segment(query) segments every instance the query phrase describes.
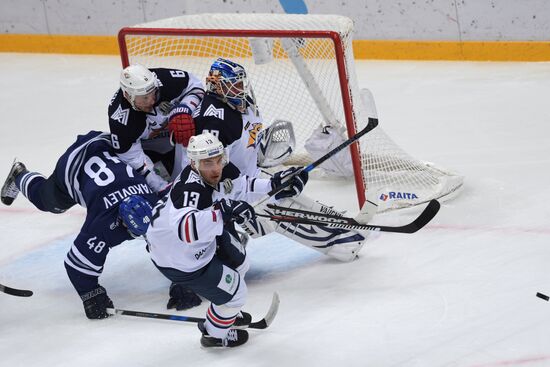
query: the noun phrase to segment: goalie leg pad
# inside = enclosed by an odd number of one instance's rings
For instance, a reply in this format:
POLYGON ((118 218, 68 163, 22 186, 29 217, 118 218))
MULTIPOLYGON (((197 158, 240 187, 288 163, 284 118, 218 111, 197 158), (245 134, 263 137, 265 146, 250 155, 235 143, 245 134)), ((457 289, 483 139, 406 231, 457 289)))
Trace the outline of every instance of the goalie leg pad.
MULTIPOLYGON (((256 220, 252 222, 250 221, 239 225, 249 237, 253 238, 258 238, 270 233, 274 231, 274 224, 268 219, 257 217, 256 216, 256 220)), ((260 208, 267 208, 263 204, 260 208)), ((255 209, 260 210, 262 209, 255 209)))
MULTIPOLYGON (((369 232, 336 228, 330 228, 320 225, 289 223, 280 222, 276 227, 275 231, 308 247, 340 261, 347 262, 354 260, 363 246, 369 234, 369 232)), ((295 198, 291 198, 280 202, 281 206, 334 214, 338 212, 328 206, 313 200, 302 194, 295 198)), ((268 214, 272 214, 269 208, 263 208, 259 209, 268 214)))

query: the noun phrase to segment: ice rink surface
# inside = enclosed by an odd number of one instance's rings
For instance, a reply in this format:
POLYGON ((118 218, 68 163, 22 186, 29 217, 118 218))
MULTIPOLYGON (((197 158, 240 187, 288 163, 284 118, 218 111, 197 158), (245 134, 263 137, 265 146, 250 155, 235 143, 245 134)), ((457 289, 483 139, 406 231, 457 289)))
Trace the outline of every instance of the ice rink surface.
MULTIPOLYGON (((538 292, 550 294, 550 137, 550 63, 357 62, 360 87, 369 87, 375 96, 381 126, 408 154, 459 172, 467 178, 461 196, 443 204, 440 212, 427 227, 412 235, 383 233, 370 239, 354 263, 338 263, 282 237, 267 237, 248 246, 253 266, 247 276, 249 299, 246 309, 259 318, 268 308, 272 291, 278 291, 282 301, 277 319, 267 331, 251 331, 251 339, 244 347, 222 351, 202 350, 199 343, 200 333, 193 324, 118 316, 95 322, 85 318, 81 302, 65 274, 63 259, 84 218, 84 209, 74 208, 61 216, 38 212, 21 195, 11 207, 0 206, 0 284, 34 290, 32 298, 19 298, 0 293, 0 366, 142 367, 149 366, 317 366, 458 366, 463 367, 550 366, 550 303, 534 296, 538 292)), ((0 177, 2 183, 15 156, 30 169, 50 175, 57 159, 81 132, 108 129, 106 108, 117 86, 120 63, 118 57, 0 54, 0 96, 3 111, 0 144, 0 177)), ((169 282, 152 265, 140 239, 112 249, 101 280, 117 307, 164 313, 169 282)), ((311 181, 306 190, 310 196, 355 214, 357 207, 352 183, 311 181)), ((372 223, 394 225, 409 222, 419 209, 378 215, 372 223)), ((204 317, 206 303, 182 314, 204 317)))

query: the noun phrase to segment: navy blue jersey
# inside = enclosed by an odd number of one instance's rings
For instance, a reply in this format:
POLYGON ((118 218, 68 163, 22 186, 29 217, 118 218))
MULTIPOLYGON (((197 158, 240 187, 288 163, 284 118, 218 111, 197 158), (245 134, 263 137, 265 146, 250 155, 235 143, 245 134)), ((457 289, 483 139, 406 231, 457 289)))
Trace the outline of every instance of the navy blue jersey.
POLYGON ((120 220, 118 214, 119 204, 124 198, 134 194, 140 194, 154 206, 158 197, 147 185, 144 177, 138 174, 132 169, 115 156, 111 146, 109 134, 96 131, 92 131, 87 134, 78 136, 77 141, 66 150, 57 163, 55 173, 58 182, 63 184, 63 188, 80 205, 87 208, 86 219, 65 260, 67 271, 75 287, 80 294, 90 291, 97 286, 97 279, 102 272, 106 257, 111 248, 123 242, 132 238, 120 220))

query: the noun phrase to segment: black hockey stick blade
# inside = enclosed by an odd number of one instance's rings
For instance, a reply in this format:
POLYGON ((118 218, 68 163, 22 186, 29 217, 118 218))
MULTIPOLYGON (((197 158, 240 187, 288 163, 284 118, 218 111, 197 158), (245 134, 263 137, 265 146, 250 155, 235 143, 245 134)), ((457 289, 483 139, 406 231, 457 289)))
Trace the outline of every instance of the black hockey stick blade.
POLYGON ((264 318, 257 322, 253 322, 245 328, 258 329, 265 329, 269 327, 273 321, 277 314, 280 302, 279 296, 277 292, 274 292, 273 295, 271 304, 269 309, 264 318))
POLYGON ((414 233, 421 229, 433 219, 440 209, 441 205, 437 200, 433 199, 429 203, 419 216, 412 222, 404 226, 396 227, 378 226, 381 231, 388 231, 402 233, 414 233), (392 230, 386 230, 390 228, 392 230))
POLYGON ((1 291, 7 294, 20 297, 30 297, 34 294, 31 290, 27 290, 17 289, 5 286, 0 284, 0 291, 1 291))
POLYGON ((352 218, 345 217, 337 215, 313 212, 304 210, 277 206, 269 203, 267 207, 275 212, 268 215, 256 213, 257 216, 268 218, 276 222, 285 222, 301 224, 319 225, 333 228, 352 229, 401 233, 414 233, 423 227, 433 219, 440 209, 440 204, 436 199, 429 201, 429 203, 419 216, 412 222, 403 226, 386 226, 366 224, 359 223, 352 218))
MULTIPOLYGON (((181 315, 156 313, 142 311, 136 311, 113 308, 107 308, 107 312, 111 315, 120 315, 156 319, 176 321, 184 322, 197 323, 206 320, 203 318, 181 315)), ((277 313, 279 305, 279 296, 275 291, 269 310, 264 318, 256 322, 252 322, 251 324, 237 327, 243 329, 265 329, 271 324, 277 313)))

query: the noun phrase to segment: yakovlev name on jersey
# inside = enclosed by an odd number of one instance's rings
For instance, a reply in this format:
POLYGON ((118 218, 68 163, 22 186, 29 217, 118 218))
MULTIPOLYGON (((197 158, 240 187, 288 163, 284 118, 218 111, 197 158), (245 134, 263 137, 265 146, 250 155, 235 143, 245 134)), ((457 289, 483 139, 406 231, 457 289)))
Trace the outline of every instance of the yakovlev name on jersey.
POLYGON ((147 184, 143 183, 141 184, 132 185, 108 194, 103 197, 103 201, 105 205, 105 209, 109 208, 121 201, 125 198, 131 195, 142 194, 140 195, 147 194, 154 194, 147 184))

